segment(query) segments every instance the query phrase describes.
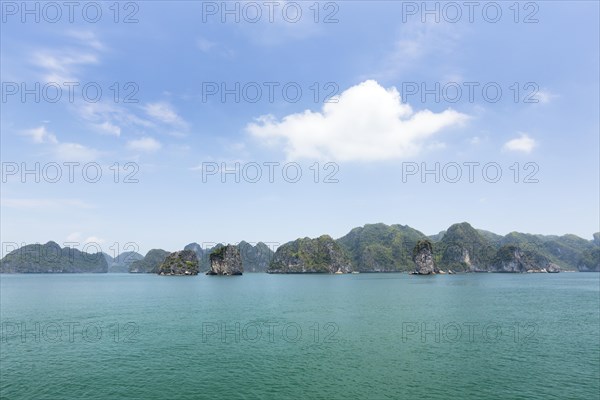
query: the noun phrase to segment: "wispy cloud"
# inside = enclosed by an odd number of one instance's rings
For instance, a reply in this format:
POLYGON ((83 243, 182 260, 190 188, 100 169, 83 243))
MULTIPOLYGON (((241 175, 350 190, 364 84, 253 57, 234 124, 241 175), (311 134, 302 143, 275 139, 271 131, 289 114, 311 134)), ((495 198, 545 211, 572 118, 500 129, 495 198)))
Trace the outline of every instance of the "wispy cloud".
POLYGON ((527 134, 525 133, 520 133, 520 137, 512 139, 508 141, 504 144, 503 149, 507 151, 527 153, 531 153, 532 151, 537 145, 536 141, 527 134))
POLYGON ((379 69, 372 75, 383 79, 388 78, 396 78, 410 70, 418 70, 423 68, 423 60, 429 56, 446 57, 443 64, 446 68, 450 66, 450 61, 448 56, 454 52, 462 36, 462 32, 457 24, 422 23, 421 21, 413 22, 402 24, 396 39, 391 49, 383 60, 382 64, 379 69))
POLYGON ((118 126, 108 121, 106 121, 100 124, 95 124, 95 126, 100 133, 102 133, 115 136, 120 136, 121 132, 121 128, 118 126))
POLYGON ((69 50, 55 51, 43 50, 34 54, 32 58, 32 62, 43 71, 42 78, 47 82, 54 82, 61 84, 68 82, 79 82, 78 76, 79 67, 86 65, 95 64, 99 63, 97 55, 83 51, 69 50))
POLYGON ((545 104, 549 103, 555 99, 559 97, 559 96, 553 93, 548 90, 542 89, 537 92, 534 96, 534 98, 538 100, 540 104, 545 104))
POLYGON ((67 161, 78 161, 87 162, 92 161, 97 159, 101 156, 101 152, 97 150, 81 144, 75 143, 58 143, 54 150, 55 157, 60 160, 67 161))
POLYGON ((50 146, 50 151, 52 156, 62 161, 83 161, 83 162, 95 160, 101 156, 101 152, 89 147, 77 143, 61 142, 59 141, 54 133, 48 131, 45 125, 43 125, 38 127, 22 131, 21 134, 30 138, 32 142, 38 145, 43 145, 50 146))
POLYGON ((33 141, 33 143, 39 144, 48 143, 57 145, 58 141, 55 135, 47 130, 45 126, 41 126, 39 127, 30 129, 22 131, 22 135, 27 136, 33 141))
POLYGON ((91 47, 97 50, 104 50, 105 46, 99 39, 94 32, 90 31, 71 30, 66 32, 66 35, 70 37, 75 39, 80 42, 80 44, 91 47))
POLYGON ((145 152, 149 152, 149 153, 158 151, 162 146, 160 142, 153 138, 149 137, 145 137, 138 139, 132 140, 127 143, 127 147, 131 150, 145 152))
POLYGON ((173 106, 166 102, 157 102, 153 103, 148 103, 143 107, 147 115, 156 120, 160 122, 174 127, 181 128, 187 128, 187 124, 182 117, 178 115, 173 106))
POLYGON ((65 36, 74 40, 72 44, 57 48, 43 48, 35 50, 30 60, 33 65, 41 70, 42 78, 47 82, 55 82, 59 83, 70 82, 78 82, 82 71, 85 66, 97 64, 100 62, 100 51, 106 48, 93 32, 85 31, 70 30, 66 32, 65 36))
POLYGON ((121 136, 124 130, 137 130, 141 128, 151 128, 155 126, 151 121, 141 118, 134 114, 135 107, 133 109, 118 104, 107 102, 103 102, 91 103, 85 102, 81 104, 77 104, 74 108, 76 114, 81 118, 88 122, 93 131, 98 133, 117 137, 121 136))

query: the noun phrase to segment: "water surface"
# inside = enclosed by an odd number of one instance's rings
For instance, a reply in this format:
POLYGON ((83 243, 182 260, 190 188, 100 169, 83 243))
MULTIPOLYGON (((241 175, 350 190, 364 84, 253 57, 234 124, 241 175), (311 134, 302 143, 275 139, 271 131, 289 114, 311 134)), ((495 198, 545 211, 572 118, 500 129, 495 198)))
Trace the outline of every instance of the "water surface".
POLYGON ((314 398, 327 399, 369 398, 376 399, 596 399, 600 392, 600 274, 563 273, 559 274, 473 274, 424 277, 395 274, 323 275, 283 275, 249 274, 238 277, 164 277, 132 274, 8 275, 0 276, 0 316, 3 333, 0 356, 0 397, 8 399, 192 399, 203 398, 250 399, 314 398))

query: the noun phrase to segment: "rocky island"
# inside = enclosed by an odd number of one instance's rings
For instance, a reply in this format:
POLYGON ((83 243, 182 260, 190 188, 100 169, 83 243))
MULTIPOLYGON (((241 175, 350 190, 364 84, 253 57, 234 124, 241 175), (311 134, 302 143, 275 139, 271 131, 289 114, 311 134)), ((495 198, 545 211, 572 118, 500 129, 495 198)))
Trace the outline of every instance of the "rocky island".
POLYGON ((184 250, 175 252, 169 254, 156 270, 159 275, 198 275, 199 269, 199 262, 196 253, 191 250, 184 250))
POLYGON ((165 260, 170 253, 164 250, 160 249, 151 249, 146 255, 143 259, 136 261, 132 262, 130 266, 129 273, 157 273, 160 266, 165 260))
POLYGON ((13 251, 6 255, 0 262, 0 272, 5 273, 106 273, 108 270, 108 263, 102 253, 86 253, 74 248, 65 247, 61 248, 56 242, 50 241, 43 245, 39 244, 27 245, 13 251))
POLYGON ((352 264, 350 259, 346 253, 339 244, 328 235, 323 235, 315 239, 306 238, 300 239, 285 244, 278 248, 267 271, 269 273, 283 273, 287 274, 300 273, 348 273, 352 271, 352 264))
POLYGON ((556 273, 560 271, 560 267, 551 262, 544 256, 536 252, 527 251, 513 245, 505 245, 498 250, 490 267, 491 271, 496 272, 504 272, 521 273, 526 272, 530 273, 535 272, 541 272, 556 273))
MULTIPOLYGON (((300 238, 281 245, 275 253, 261 241, 255 245, 243 241, 236 245, 217 244, 204 248, 196 243, 190 243, 183 249, 195 253, 198 264, 198 272, 221 275, 234 275, 248 272, 289 273, 410 272, 421 274, 464 272, 502 272, 517 273, 569 271, 600 272, 600 233, 595 233, 590 241, 574 235, 540 235, 512 232, 504 236, 472 227, 467 221, 451 225, 447 230, 429 236, 406 225, 369 224, 355 228, 337 240, 325 234, 317 238, 300 238)), ((89 272, 99 273, 128 271, 132 273, 157 273, 170 253, 160 249, 152 249, 143 257, 135 252, 125 252, 114 258, 103 253, 91 254, 71 248, 61 248, 56 242, 27 245, 10 252, 0 261, 0 273, 66 273, 89 272)), ((178 268, 168 274, 177 274, 178 268)))
POLYGON ((415 269, 414 274, 423 275, 437 274, 439 271, 435 266, 433 255, 433 249, 431 241, 424 239, 417 242, 413 251, 413 261, 415 264, 415 269))
POLYGON ((238 246, 228 245, 227 246, 219 247, 210 254, 210 259, 211 269, 205 274, 210 275, 242 275, 244 270, 243 268, 242 261, 238 246))
POLYGON ((422 232, 405 225, 388 225, 380 223, 370 224, 352 229, 348 234, 336 240, 349 258, 356 271, 363 272, 405 272, 414 270, 415 266, 412 257, 412 251, 418 241, 427 238, 422 232))

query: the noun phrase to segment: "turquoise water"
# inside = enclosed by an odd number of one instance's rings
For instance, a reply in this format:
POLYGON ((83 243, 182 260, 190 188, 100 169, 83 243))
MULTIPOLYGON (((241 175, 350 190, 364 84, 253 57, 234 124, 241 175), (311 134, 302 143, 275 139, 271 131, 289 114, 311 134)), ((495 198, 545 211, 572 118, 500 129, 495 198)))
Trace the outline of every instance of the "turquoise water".
POLYGON ((325 275, 283 275, 249 274, 239 277, 162 277, 151 275, 3 275, 0 279, 0 318, 3 326, 0 359, 0 398, 5 399, 284 399, 288 398, 327 399, 598 399, 600 390, 600 275, 595 273, 523 274, 475 274, 422 277, 397 274, 325 275))

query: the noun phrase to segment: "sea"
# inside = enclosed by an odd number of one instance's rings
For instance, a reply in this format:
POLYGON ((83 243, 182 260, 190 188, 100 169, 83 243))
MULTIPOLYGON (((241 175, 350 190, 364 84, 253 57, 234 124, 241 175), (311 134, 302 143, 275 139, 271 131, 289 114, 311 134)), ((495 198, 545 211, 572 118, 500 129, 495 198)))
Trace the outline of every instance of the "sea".
POLYGON ((249 273, 239 276, 166 277, 149 274, 29 274, 0 276, 0 399, 385 399, 541 399, 572 399, 591 400, 600 398, 600 273, 519 274, 469 274, 418 276, 404 274, 280 275, 249 273))

